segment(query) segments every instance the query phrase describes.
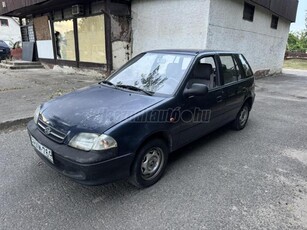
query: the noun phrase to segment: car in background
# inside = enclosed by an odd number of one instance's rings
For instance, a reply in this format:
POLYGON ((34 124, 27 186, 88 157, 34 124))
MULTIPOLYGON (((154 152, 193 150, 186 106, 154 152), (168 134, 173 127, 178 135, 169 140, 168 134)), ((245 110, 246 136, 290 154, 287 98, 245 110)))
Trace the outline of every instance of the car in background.
POLYGON ((57 98, 43 104, 36 109, 34 118, 27 126, 31 142, 37 154, 51 167, 81 184, 92 185, 102 184, 128 178, 131 183, 140 188, 151 186, 160 179, 166 167, 169 154, 222 126, 231 123, 235 130, 241 130, 246 126, 255 96, 255 88, 253 72, 243 55, 239 53, 223 51, 195 50, 157 50, 143 53, 132 59, 125 65, 106 80, 96 84, 57 98))
POLYGON ((0 60, 4 60, 10 58, 10 57, 11 51, 10 53, 10 48, 4 41, 0 40, 0 60))

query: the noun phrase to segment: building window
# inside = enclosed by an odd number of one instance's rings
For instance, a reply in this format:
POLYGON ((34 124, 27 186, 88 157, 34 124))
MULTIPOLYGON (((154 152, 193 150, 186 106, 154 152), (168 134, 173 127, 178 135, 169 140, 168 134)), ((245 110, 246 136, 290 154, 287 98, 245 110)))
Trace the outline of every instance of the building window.
POLYGON ((244 5, 243 19, 249 21, 251 21, 252 22, 254 18, 255 6, 245 2, 244 5))
POLYGON ((0 26, 9 26, 8 20, 6 19, 0 19, 0 26))
POLYGON ((102 63, 106 63, 105 39, 105 30, 104 15, 95 16, 80 18, 78 18, 78 32, 79 46, 80 60, 81 62, 102 63))
POLYGON ((76 61, 75 48, 75 42, 74 33, 73 20, 63 20, 65 21, 60 21, 54 22, 54 28, 55 34, 54 34, 56 49, 57 59, 67 60, 72 61, 76 61))
POLYGON ((278 17, 274 15, 272 15, 271 28, 273 29, 277 29, 278 25, 279 17, 278 17))

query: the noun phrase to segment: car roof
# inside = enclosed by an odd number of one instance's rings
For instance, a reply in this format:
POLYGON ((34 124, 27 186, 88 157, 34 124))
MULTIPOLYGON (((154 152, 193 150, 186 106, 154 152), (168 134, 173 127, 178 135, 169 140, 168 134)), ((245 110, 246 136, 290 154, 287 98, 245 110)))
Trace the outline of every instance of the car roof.
POLYGON ((192 55, 197 56, 195 55, 210 54, 240 54, 240 53, 232 51, 215 50, 203 49, 204 50, 200 49, 161 49, 159 50, 151 50, 146 52, 149 53, 164 53, 181 54, 192 55))

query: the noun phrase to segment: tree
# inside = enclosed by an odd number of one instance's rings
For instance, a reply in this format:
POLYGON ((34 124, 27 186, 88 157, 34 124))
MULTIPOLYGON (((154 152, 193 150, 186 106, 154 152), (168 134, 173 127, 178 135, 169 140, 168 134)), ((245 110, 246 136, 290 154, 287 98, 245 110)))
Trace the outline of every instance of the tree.
POLYGON ((303 30, 299 32, 290 32, 289 34, 287 46, 287 51, 304 52, 304 54, 307 50, 307 12, 306 10, 305 19, 305 30, 303 30))
POLYGON ((302 52, 306 52, 307 50, 307 32, 305 31, 303 32, 295 32, 297 33, 290 32, 288 39, 287 50, 289 51, 302 52))

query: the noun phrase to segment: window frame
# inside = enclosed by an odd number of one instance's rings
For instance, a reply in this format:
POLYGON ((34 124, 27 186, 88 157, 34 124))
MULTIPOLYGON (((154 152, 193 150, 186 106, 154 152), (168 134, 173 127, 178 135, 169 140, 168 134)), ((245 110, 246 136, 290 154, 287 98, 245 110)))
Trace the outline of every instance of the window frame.
MULTIPOLYGON (((232 84, 236 83, 242 79, 244 78, 239 79, 240 72, 242 76, 242 74, 240 70, 240 65, 239 67, 240 63, 239 65, 240 62, 237 61, 234 54, 230 54, 224 53, 226 54, 219 54, 220 66, 220 70, 221 74, 220 75, 221 85, 224 86, 232 85, 232 84), (232 81, 232 82, 225 83, 224 78, 224 73, 222 67, 223 63, 221 57, 224 57, 222 56, 227 56, 232 58, 233 64, 235 68, 236 73, 237 73, 236 77, 236 81, 232 81), (238 67, 239 69, 236 68, 238 67), (235 62, 236 60, 236 64, 235 62)), ((244 74, 243 76, 245 76, 244 74)))
POLYGON ((54 45, 54 60, 64 62, 77 62, 77 55, 76 44, 75 29, 75 21, 72 17, 72 19, 66 19, 50 21, 50 26, 52 26, 51 33, 54 33, 52 34, 51 35, 54 45), (72 60, 65 59, 59 58, 57 57, 56 44, 55 31, 56 33, 55 24, 55 23, 59 22, 63 22, 64 21, 72 21, 73 31, 74 37, 73 35, 74 41, 74 54, 75 58, 72 60))
POLYGON ((249 4, 251 3, 244 2, 243 15, 243 20, 250 21, 248 22, 252 22, 254 21, 255 9, 255 5, 249 4))
POLYGON ((236 57, 238 60, 239 65, 241 69, 241 71, 244 73, 242 73, 244 77, 241 79, 244 79, 252 77, 254 74, 252 69, 249 63, 243 54, 237 54, 236 57), (243 64, 240 58, 240 55, 245 62, 250 70, 251 74, 250 76, 246 75, 246 72, 244 70, 243 64))
POLYGON ((273 14, 271 20, 271 28, 277 30, 278 28, 279 21, 279 17, 273 14))
MULTIPOLYGON (((75 47, 75 48, 76 59, 72 61, 60 59, 59 60, 56 56, 56 46, 55 42, 54 35, 52 35, 53 44, 54 52, 54 57, 51 63, 57 63, 61 65, 67 65, 77 67, 77 68, 82 67, 87 67, 104 68, 108 68, 110 60, 108 60, 107 49, 107 41, 106 43, 106 64, 100 63, 88 62, 84 62, 80 61, 79 52, 79 47, 75 47)), ((54 23, 57 22, 68 20, 73 20, 74 28, 75 46, 76 46, 76 41, 79 45, 78 31, 78 27, 77 20, 79 18, 95 16, 101 15, 105 15, 105 19, 104 21, 105 25, 105 29, 107 26, 107 22, 105 13, 101 12, 93 13, 90 12, 88 15, 88 12, 83 15, 65 18, 63 12, 64 9, 59 9, 61 10, 57 10, 62 13, 61 18, 54 19, 53 14, 50 20, 51 29, 51 33, 55 33, 54 27, 54 23)), ((109 35, 111 34, 105 33, 106 39, 107 40, 107 36, 111 36, 109 35)), ((50 59, 45 59, 48 60, 50 59)))
POLYGON ((195 65, 203 59, 206 58, 210 57, 213 58, 215 65, 216 85, 214 88, 210 89, 209 88, 209 92, 214 91, 222 87, 221 76, 220 66, 220 62, 219 55, 217 54, 204 54, 195 58, 195 62, 194 60, 191 65, 191 69, 184 82, 184 86, 186 87, 186 85, 191 78, 193 78, 193 71, 195 67, 195 65))
POLYGON ((106 48, 107 50, 106 43, 107 38, 106 29, 106 15, 104 14, 99 14, 98 13, 94 14, 85 16, 81 16, 76 18, 76 25, 77 29, 76 32, 76 36, 78 39, 78 44, 77 49, 78 47, 79 62, 82 63, 90 63, 107 65, 107 55, 106 48), (96 16, 101 16, 103 17, 104 29, 104 35, 105 43, 104 41, 105 59, 105 63, 99 62, 94 62, 81 60, 82 58, 80 46, 80 41, 79 36, 80 38, 79 27, 79 19, 84 19, 94 17, 98 17, 96 16))

